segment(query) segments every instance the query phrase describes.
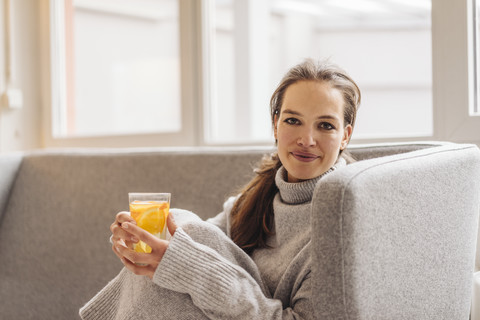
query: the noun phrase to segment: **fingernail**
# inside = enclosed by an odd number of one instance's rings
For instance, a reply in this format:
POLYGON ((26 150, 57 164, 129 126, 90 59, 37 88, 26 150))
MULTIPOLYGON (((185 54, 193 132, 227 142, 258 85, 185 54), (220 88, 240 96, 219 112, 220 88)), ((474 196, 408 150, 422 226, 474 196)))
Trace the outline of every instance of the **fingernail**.
POLYGON ((140 241, 135 237, 131 237, 131 241, 136 243, 140 241))
POLYGON ((124 222, 123 224, 122 222, 122 228, 127 229, 128 229, 128 223, 124 222))
POLYGON ((115 246, 116 251, 120 253, 120 248, 117 246, 115 246))

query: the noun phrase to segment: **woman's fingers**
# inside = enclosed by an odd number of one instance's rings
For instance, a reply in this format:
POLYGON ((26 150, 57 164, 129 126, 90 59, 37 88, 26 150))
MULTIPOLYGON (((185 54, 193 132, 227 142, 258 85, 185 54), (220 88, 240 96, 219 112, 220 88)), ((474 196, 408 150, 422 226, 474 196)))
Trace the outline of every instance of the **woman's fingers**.
POLYGON ((153 249, 151 253, 142 253, 136 252, 130 249, 123 246, 115 246, 114 244, 113 249, 115 253, 119 258, 126 268, 135 274, 140 275, 147 276, 152 279, 160 260, 155 259, 162 259, 157 257, 159 255, 155 255, 153 249))
POLYGON ((167 226, 171 236, 173 236, 177 228, 177 226, 176 224, 172 213, 169 213, 168 217, 167 218, 167 226))
POLYGON ((112 247, 112 249, 116 256, 120 259, 124 258, 123 257, 120 252, 120 250, 116 248, 122 247, 121 246, 117 244, 113 244, 112 247))
POLYGON ((114 224, 115 223, 119 225, 125 222, 129 222, 135 224, 136 224, 135 219, 133 219, 128 211, 122 211, 118 213, 117 213, 114 224))
POLYGON ((154 245, 161 239, 159 239, 153 235, 139 227, 129 222, 125 222, 121 224, 121 229, 129 235, 129 239, 133 239, 142 241, 149 245, 153 248, 152 244, 153 245, 154 245))
POLYGON ((112 233, 112 237, 111 239, 114 244, 126 245, 127 247, 132 248, 133 243, 139 242, 137 241, 139 240, 133 237, 127 232, 121 228, 121 224, 127 222, 132 224, 136 224, 135 220, 131 217, 129 212, 124 211, 117 213, 114 223, 111 224, 110 229, 112 233))
POLYGON ((124 258, 131 262, 131 263, 139 265, 143 265, 143 266, 152 264, 154 262, 151 253, 141 253, 130 249, 123 246, 115 246, 116 253, 120 258, 124 258))
MULTIPOLYGON (((129 212, 118 212, 114 223, 110 227, 112 234, 112 248, 114 252, 120 259, 127 269, 138 275, 144 275, 153 278, 153 275, 165 252, 168 247, 168 241, 162 240, 154 236, 148 232, 137 226, 135 220, 131 217, 129 212), (133 250, 133 244, 142 241, 152 248, 151 253, 141 253, 133 250)), ((173 235, 177 227, 171 214, 167 219, 167 224, 170 234, 173 235)))
POLYGON ((125 221, 120 227, 133 237, 144 242, 152 248, 151 253, 144 253, 136 252, 133 250, 124 246, 114 244, 114 249, 126 267, 137 275, 146 275, 153 279, 153 275, 165 252, 168 246, 168 241, 159 239, 148 232, 135 225, 125 221))
POLYGON ((136 224, 136 221, 131 217, 129 212, 123 211, 118 213, 117 214, 115 220, 112 224, 111 223, 110 229, 113 235, 117 229, 118 232, 118 228, 122 223, 127 222, 134 224, 136 224))
POLYGON ((129 260, 124 257, 121 257, 120 259, 126 268, 132 272, 137 275, 147 276, 151 279, 153 279, 153 274, 155 273, 156 267, 155 267, 151 265, 140 265, 133 263, 129 260))

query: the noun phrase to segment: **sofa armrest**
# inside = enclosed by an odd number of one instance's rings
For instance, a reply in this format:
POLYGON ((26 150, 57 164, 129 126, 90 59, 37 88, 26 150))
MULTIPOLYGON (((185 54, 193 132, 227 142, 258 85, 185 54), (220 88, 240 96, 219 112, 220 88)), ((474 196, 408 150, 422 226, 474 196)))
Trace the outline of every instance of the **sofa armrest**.
POLYGON ((476 146, 452 144, 413 152, 356 162, 327 176, 318 183, 312 203, 312 227, 313 301, 318 319, 468 319, 469 314, 478 226, 480 195, 480 151, 476 146))
POLYGON ((0 156, 0 218, 0 222, 5 210, 13 183, 15 179, 23 158, 22 154, 5 154, 0 156))

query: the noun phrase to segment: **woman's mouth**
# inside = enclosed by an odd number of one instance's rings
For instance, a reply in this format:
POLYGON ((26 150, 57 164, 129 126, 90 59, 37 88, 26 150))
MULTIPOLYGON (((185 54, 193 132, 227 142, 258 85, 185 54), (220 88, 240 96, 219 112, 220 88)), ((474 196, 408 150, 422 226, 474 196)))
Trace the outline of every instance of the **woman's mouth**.
POLYGON ((311 162, 317 159, 319 156, 315 154, 302 152, 296 151, 290 153, 296 159, 302 162, 311 162))

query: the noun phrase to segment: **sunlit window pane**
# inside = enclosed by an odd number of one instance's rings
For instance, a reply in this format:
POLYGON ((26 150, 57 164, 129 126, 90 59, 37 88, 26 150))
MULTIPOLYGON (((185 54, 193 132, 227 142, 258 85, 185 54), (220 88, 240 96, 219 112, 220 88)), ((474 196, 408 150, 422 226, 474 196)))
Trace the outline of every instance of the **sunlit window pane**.
POLYGON ((328 59, 346 69, 362 88, 363 98, 354 137, 359 138, 408 137, 431 136, 433 132, 431 50, 431 0, 216 0, 214 14, 215 37, 212 43, 216 54, 213 69, 216 80, 213 89, 213 103, 207 116, 210 123, 205 134, 210 142, 216 143, 272 140, 268 114, 268 102, 271 94, 285 71, 305 58, 328 59))
POLYGON ((58 132, 60 136, 78 136, 170 132, 175 132, 181 129, 179 35, 178 0, 71 0, 66 2, 66 64, 67 92, 65 108, 58 132))

